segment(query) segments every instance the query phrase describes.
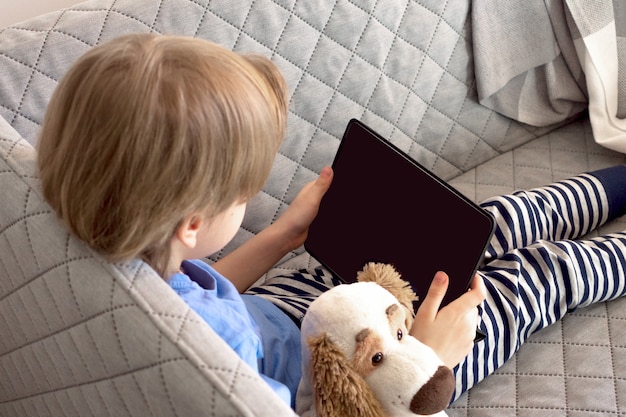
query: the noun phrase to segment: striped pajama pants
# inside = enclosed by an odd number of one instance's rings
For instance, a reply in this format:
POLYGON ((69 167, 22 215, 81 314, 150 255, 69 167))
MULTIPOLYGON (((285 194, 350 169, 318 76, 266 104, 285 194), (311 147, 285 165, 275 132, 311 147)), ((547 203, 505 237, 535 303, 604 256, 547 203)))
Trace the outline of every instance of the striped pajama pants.
MULTIPOLYGON (((513 355, 530 335, 562 318, 566 313, 582 307, 622 296, 626 291, 626 233, 617 233, 595 238, 585 239, 585 235, 626 212, 626 167, 619 166, 584 174, 543 187, 488 199, 480 205, 492 214, 496 221, 496 229, 478 273, 482 276, 488 292, 485 302, 479 308, 482 330, 488 335, 485 340, 476 344, 471 354, 455 370, 457 387, 453 400, 500 367, 513 355)), ((248 291, 271 300, 299 323, 309 304, 325 290, 339 284, 338 279, 322 268, 273 278, 248 291)))

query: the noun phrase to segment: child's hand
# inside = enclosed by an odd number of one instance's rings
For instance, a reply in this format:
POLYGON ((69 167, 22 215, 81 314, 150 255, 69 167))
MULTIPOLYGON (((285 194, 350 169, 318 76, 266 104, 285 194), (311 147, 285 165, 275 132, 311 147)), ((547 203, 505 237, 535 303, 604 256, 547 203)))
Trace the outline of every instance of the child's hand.
POLYGON ((308 233, 308 229, 318 212, 319 206, 322 198, 331 185, 333 176, 333 172, 331 167, 325 166, 316 180, 305 185, 298 194, 284 213, 274 222, 273 226, 281 230, 281 234, 289 241, 290 250, 294 249, 302 245, 306 239, 308 233))
POLYGON ((482 278, 476 274, 468 292, 439 310, 441 302, 447 290, 449 281, 447 274, 438 271, 434 278, 428 293, 417 312, 410 334, 434 350, 446 365, 451 369, 459 363, 469 354, 473 347, 478 323, 478 313, 477 306, 481 304, 485 298, 486 292, 482 278))

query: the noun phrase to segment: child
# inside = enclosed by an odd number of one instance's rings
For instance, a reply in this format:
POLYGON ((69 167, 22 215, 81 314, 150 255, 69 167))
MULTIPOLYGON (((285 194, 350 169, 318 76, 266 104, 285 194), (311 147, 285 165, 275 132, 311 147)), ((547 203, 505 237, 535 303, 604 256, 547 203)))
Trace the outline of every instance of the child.
MULTIPOLYGON (((44 196, 74 234, 112 261, 142 258, 218 333, 245 362, 258 372, 284 401, 293 406, 301 370, 299 323, 310 301, 339 281, 320 268, 274 278, 262 285, 249 288, 285 254, 303 244, 307 230, 332 179, 332 169, 324 167, 317 180, 305 186, 276 222, 212 266, 198 259, 220 250, 240 227, 247 200, 260 190, 267 178, 285 129, 287 106, 286 84, 274 65, 264 57, 239 55, 204 40, 182 37, 140 34, 124 36, 93 48, 77 61, 59 84, 49 104, 39 140, 38 163, 44 196)), ((561 317, 564 312, 581 304, 610 298, 623 293, 623 273, 610 291, 576 291, 571 284, 579 277, 580 254, 600 248, 604 268, 589 282, 609 282, 610 272, 622 269, 622 236, 608 238, 611 243, 537 242, 539 238, 559 239, 576 236, 623 212, 617 193, 606 200, 604 187, 612 187, 620 175, 612 171, 601 175, 587 175, 571 181, 591 183, 562 196, 551 188, 493 200, 484 206, 498 216, 499 231, 494 238, 487 261, 468 293, 439 311, 439 305, 447 287, 447 275, 438 273, 410 332, 432 347, 450 368, 457 365, 458 395, 501 365, 533 330, 561 317), (472 341, 478 320, 477 308, 488 297, 480 311, 482 328, 490 334, 486 341, 474 346, 472 341), (555 253, 549 268, 538 269, 537 262, 545 265, 544 247, 555 253), (514 227, 521 219, 529 226, 521 230, 514 227), (562 208, 567 208, 564 218, 557 218, 562 208), (547 298, 542 290, 555 288, 547 298), (569 305, 560 306, 562 297, 569 305)))

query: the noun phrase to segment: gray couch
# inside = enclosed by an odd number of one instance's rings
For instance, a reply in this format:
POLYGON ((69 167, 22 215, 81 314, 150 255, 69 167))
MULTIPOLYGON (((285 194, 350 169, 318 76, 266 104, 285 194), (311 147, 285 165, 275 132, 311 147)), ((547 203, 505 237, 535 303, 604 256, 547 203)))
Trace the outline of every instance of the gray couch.
MULTIPOLYGON (((0 416, 294 415, 273 394, 173 292, 143 263, 109 264, 67 233, 41 197, 34 161, 37 133, 50 95, 69 65, 91 46, 126 32, 174 33, 211 39, 235 50, 259 52, 272 58, 285 73, 291 92, 288 132, 264 192, 252 201, 240 232, 222 255, 269 224, 287 206, 301 186, 332 160, 347 121, 354 116, 364 121, 473 200, 549 182, 585 171, 625 162, 625 156, 596 145, 585 111, 541 128, 525 125, 478 104, 473 61, 471 2, 464 0, 438 1, 192 0, 95 0, 0 30, 0 378, 0 416)), ((509 363, 452 404, 447 411, 450 416, 606 416, 626 415, 626 314, 626 299, 576 311, 559 323, 534 335, 509 363)), ((283 259, 270 275, 317 264, 302 248, 283 259)), ((599 232, 624 229, 624 221, 618 219, 599 232)))

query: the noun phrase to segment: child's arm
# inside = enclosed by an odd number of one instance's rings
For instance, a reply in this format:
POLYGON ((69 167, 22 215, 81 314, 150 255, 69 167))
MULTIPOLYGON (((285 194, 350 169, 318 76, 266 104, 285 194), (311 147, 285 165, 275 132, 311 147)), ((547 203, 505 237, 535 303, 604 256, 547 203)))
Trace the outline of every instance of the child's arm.
POLYGON ((305 185, 284 213, 271 225, 249 240, 241 246, 214 264, 213 267, 224 276, 230 279, 240 292, 245 291, 280 260, 288 252, 302 245, 306 238, 309 226, 317 214, 321 200, 331 184, 333 173, 331 167, 325 167, 321 172, 317 180, 305 185))
POLYGON ((478 313, 477 306, 483 302, 486 296, 486 289, 480 275, 475 275, 469 291, 439 310, 440 304, 447 290, 449 281, 447 274, 439 271, 435 276, 427 294, 416 315, 410 334, 433 349, 447 366, 452 369, 466 357, 473 348, 478 320, 478 313))

